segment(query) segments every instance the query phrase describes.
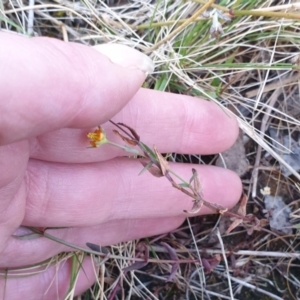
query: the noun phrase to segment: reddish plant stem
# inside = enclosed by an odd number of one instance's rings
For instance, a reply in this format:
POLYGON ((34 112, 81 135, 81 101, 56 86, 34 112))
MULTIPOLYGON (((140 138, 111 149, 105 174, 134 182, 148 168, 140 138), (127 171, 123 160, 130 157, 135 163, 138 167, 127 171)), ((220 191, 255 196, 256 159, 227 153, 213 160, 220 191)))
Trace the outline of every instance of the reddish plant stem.
MULTIPOLYGON (((189 188, 192 192, 189 191, 176 183, 168 170, 167 169, 164 175, 171 184, 174 187, 181 191, 181 192, 194 199, 193 202, 198 203, 202 202, 205 206, 225 216, 241 219, 244 221, 253 221, 253 216, 243 216, 229 211, 224 207, 218 204, 214 203, 204 200, 198 191, 195 191, 193 187, 189 183, 189 188)), ((137 144, 144 154, 146 158, 148 158, 157 168, 161 169, 159 162, 151 155, 145 150, 140 141, 138 136, 133 129, 128 126, 124 124, 118 124, 110 120, 110 122, 125 134, 131 138, 137 144), (128 129, 132 133, 128 133, 128 132, 121 127, 123 126, 128 129), (132 134, 133 131, 136 134, 132 134)))

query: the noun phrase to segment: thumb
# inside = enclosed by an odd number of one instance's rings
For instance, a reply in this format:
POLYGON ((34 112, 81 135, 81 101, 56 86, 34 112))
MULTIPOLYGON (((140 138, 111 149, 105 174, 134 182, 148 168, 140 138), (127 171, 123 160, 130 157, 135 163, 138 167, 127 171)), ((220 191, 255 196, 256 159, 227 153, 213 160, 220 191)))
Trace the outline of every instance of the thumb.
POLYGON ((58 40, 47 38, 28 38, 10 34, 0 33, 0 59, 2 70, 0 74, 0 111, 1 115, 0 124, 0 146, 64 127, 91 127, 105 122, 122 109, 138 90, 145 79, 147 73, 153 71, 153 63, 148 57, 138 51, 125 46, 117 45, 102 45, 94 48, 74 43, 65 43, 58 40))

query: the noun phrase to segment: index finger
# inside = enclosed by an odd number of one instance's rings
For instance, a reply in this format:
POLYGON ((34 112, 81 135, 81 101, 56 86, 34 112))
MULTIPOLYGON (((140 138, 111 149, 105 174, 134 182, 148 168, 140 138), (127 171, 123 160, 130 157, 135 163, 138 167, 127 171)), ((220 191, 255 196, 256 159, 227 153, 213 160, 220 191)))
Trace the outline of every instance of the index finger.
MULTIPOLYGON (((47 38, 27 38, 10 34, 0 33, 1 44, 0 51, 2 73, 0 73, 0 111, 1 115, 0 124, 0 145, 6 144, 64 127, 81 127, 94 126, 108 120, 124 106, 132 97, 145 79, 146 73, 140 70, 138 64, 148 63, 151 70, 151 63, 149 58, 139 52, 124 46, 120 51, 125 67, 112 62, 107 56, 101 54, 93 48, 73 43, 65 43, 58 40, 47 38)), ((104 53, 109 56, 118 54, 111 50, 104 53)))
MULTIPOLYGON (((237 138, 239 130, 236 118, 223 110, 214 103, 197 98, 145 89, 140 89, 129 103, 112 119, 116 122, 122 122, 136 130, 142 141, 150 147, 156 145, 159 151, 163 153, 202 154, 211 154, 221 152, 230 147, 237 138)), ((133 155, 110 145, 104 145, 97 149, 88 149, 87 129, 62 129, 38 137, 31 140, 31 157, 36 159, 59 162, 77 163, 103 161, 119 156, 133 155)), ((118 128, 109 123, 103 125, 108 139, 118 144, 125 144, 122 140, 111 131, 118 128)))

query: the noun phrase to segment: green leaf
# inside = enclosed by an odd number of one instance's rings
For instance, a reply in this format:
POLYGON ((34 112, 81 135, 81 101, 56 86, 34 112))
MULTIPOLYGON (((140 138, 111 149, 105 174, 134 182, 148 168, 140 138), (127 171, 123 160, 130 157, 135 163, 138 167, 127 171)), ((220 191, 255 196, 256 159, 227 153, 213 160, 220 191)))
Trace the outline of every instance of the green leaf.
POLYGON ((148 171, 150 167, 151 167, 153 163, 150 161, 151 162, 147 163, 138 175, 138 176, 142 175, 145 171, 148 171))
POLYGON ((141 142, 140 141, 140 145, 143 150, 147 153, 148 153, 149 156, 154 159, 157 160, 157 158, 153 150, 150 148, 145 144, 141 142))
POLYGON ((177 185, 179 185, 179 186, 184 188, 188 188, 191 186, 187 183, 181 183, 177 185))
POLYGON ((189 181, 189 184, 191 184, 195 179, 197 177, 197 173, 193 172, 193 174, 189 181))

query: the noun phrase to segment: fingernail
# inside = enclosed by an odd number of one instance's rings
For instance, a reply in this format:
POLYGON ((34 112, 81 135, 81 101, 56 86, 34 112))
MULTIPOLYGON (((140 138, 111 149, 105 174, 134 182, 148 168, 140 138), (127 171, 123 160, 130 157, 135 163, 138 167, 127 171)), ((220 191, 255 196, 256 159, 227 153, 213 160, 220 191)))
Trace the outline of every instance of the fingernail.
POLYGON ((126 68, 136 68, 146 73, 146 74, 154 72, 154 64, 152 60, 147 56, 139 51, 124 45, 118 44, 100 44, 102 45, 97 45, 93 47, 93 48, 109 58, 112 62, 126 68))
POLYGON ((33 234, 33 231, 26 227, 22 226, 21 226, 17 228, 13 234, 13 236, 21 237, 26 235, 33 234))

